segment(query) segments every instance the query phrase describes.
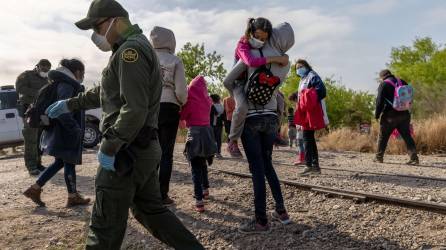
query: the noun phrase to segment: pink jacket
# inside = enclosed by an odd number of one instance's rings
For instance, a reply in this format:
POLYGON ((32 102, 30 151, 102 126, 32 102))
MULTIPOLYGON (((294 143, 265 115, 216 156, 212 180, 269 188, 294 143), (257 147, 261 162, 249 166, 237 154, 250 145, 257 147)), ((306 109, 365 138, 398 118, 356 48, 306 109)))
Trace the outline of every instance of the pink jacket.
POLYGON ((267 62, 265 57, 256 57, 251 54, 251 47, 248 40, 247 40, 244 35, 239 41, 236 49, 235 56, 236 62, 240 59, 249 67, 259 67, 266 64, 267 62))
POLYGON ((192 80, 188 87, 188 98, 186 103, 183 107, 181 113, 181 120, 186 120, 186 127, 197 126, 210 126, 210 112, 212 104, 211 98, 209 97, 206 82, 203 76, 198 76, 192 80))

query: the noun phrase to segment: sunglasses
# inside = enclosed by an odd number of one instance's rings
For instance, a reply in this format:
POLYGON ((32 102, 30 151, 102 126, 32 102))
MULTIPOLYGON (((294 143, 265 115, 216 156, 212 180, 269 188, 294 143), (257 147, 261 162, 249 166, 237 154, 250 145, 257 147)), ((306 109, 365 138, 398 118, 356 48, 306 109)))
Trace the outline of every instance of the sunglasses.
POLYGON ((108 18, 106 19, 105 19, 99 22, 93 26, 93 31, 97 33, 99 33, 100 29, 99 31, 101 25, 110 19, 108 18))

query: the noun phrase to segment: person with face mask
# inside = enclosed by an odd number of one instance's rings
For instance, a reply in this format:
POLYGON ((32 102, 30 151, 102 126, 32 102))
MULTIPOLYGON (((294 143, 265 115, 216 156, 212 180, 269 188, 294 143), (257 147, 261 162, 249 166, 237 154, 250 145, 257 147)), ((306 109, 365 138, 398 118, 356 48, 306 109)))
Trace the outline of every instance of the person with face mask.
MULTIPOLYGON (((320 116, 315 112, 309 114, 313 117, 320 118, 320 125, 317 129, 321 129, 325 127, 329 124, 325 103, 326 91, 325 85, 319 75, 315 72, 307 61, 302 59, 299 59, 296 64, 296 73, 300 78, 299 88, 297 92, 291 95, 289 99, 298 103, 298 106, 302 106, 299 100, 302 96, 305 90, 314 89, 317 95, 317 99, 316 102, 320 103, 319 108, 321 111, 320 116)), ((321 174, 319 163, 318 151, 315 136, 316 128, 309 126, 307 122, 306 124, 298 124, 302 125, 305 154, 305 164, 306 166, 301 174, 303 176, 314 174, 321 174)), ((294 120, 299 120, 296 116, 294 120)))
MULTIPOLYGON (((44 130, 42 136, 42 145, 43 151, 49 155, 54 156, 55 160, 48 168, 43 171, 36 182, 24 192, 24 195, 40 206, 45 206, 45 204, 41 199, 42 188, 51 178, 55 176, 60 169, 64 168, 64 175, 68 194, 67 207, 79 205, 85 205, 90 202, 90 198, 84 198, 77 192, 76 183, 76 176, 75 165, 81 164, 82 158, 82 148, 83 134, 85 122, 85 116, 83 111, 68 113, 60 116, 51 122, 52 125, 44 130)), ((83 63, 76 59, 64 59, 60 62, 60 66, 55 70, 50 71, 48 75, 51 84, 57 84, 57 100, 62 100, 73 97, 82 92, 85 88, 80 84, 83 82, 85 67, 83 63)))
MULTIPOLYGON (((276 88, 273 94, 267 104, 261 106, 254 103, 246 98, 242 104, 242 108, 246 113, 242 128, 242 134, 241 138, 246 156, 249 163, 249 169, 252 175, 252 179, 254 196, 254 218, 241 225, 237 230, 243 234, 268 234, 271 230, 270 218, 285 225, 291 223, 291 219, 287 212, 279 181, 273 165, 272 159, 273 145, 277 134, 279 121, 278 118, 278 100, 277 100, 279 88, 276 88), (271 211, 269 217, 267 210, 267 192, 265 179, 268 182, 275 205, 275 209, 271 211)), ((282 23, 273 28, 271 37, 262 49, 263 56, 281 56, 291 49, 295 42, 294 31, 289 23, 282 23)), ((233 82, 241 73, 247 71, 250 75, 259 69, 255 67, 248 67, 244 62, 240 60, 227 75, 224 82, 233 82)), ((272 64, 270 69, 272 74, 280 79, 280 83, 284 81, 290 69, 289 62, 285 67, 278 64, 272 64)), ((261 52, 255 48, 250 51, 255 55, 261 56, 261 52)), ((249 86, 245 86, 244 92, 249 86)))
POLYGON ((126 230, 129 208, 131 208, 135 218, 159 240, 176 249, 204 249, 194 236, 169 209, 164 206, 161 198, 158 171, 161 155, 157 132, 162 86, 160 67, 156 53, 138 25, 130 24, 128 12, 115 0, 94 0, 91 4, 86 18, 76 22, 76 26, 83 30, 94 29, 92 40, 101 51, 110 51, 111 55, 107 67, 103 70, 101 84, 71 99, 56 102, 47 109, 48 116, 52 119, 71 111, 101 107, 103 111, 100 129, 103 135, 98 155, 99 166, 95 182, 96 198, 92 213, 85 249, 120 249, 126 230))
MULTIPOLYGON (((249 67, 259 67, 263 65, 274 63, 281 65, 287 65, 289 60, 288 55, 263 57, 256 57, 251 52, 252 49, 261 49, 271 36, 272 30, 272 25, 270 21, 265 18, 260 17, 258 18, 249 18, 244 36, 242 36, 238 42, 235 54, 235 64, 240 60, 244 62, 249 67)), ((238 147, 238 140, 240 139, 246 114, 241 108, 245 98, 245 94, 243 90, 243 86, 246 82, 248 77, 244 71, 235 82, 224 83, 226 87, 234 98, 236 103, 236 107, 233 114, 227 150, 232 157, 241 157, 242 155, 238 147)))
POLYGON ((48 72, 51 68, 51 63, 46 59, 41 59, 33 70, 26 71, 20 74, 17 79, 15 84, 16 90, 19 96, 18 107, 19 114, 23 119, 24 126, 22 132, 24 139, 24 155, 25 165, 30 175, 35 176, 39 175, 45 168, 41 164, 41 158, 38 146, 39 137, 41 132, 39 129, 30 127, 27 123, 24 114, 28 108, 33 102, 41 88, 48 83, 48 72))

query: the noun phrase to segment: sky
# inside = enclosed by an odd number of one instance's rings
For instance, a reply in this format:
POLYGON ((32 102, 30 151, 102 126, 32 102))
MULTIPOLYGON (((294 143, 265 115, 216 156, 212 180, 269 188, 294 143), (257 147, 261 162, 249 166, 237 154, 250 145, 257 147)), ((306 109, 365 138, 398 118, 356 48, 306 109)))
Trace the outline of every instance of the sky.
MULTIPOLYGON (((323 77, 333 77, 352 89, 373 92, 377 89, 376 76, 379 71, 384 68, 389 61, 391 48, 411 44, 415 38, 429 36, 437 43, 444 44, 446 39, 446 0, 279 0, 273 1, 255 0, 216 1, 188 0, 120 0, 119 2, 129 11, 131 22, 139 24, 147 36, 153 26, 163 26, 174 31, 177 41, 177 52, 186 42, 204 43, 207 51, 216 51, 223 56, 224 65, 228 70, 232 67, 235 45, 244 32, 247 18, 261 16, 269 19, 273 26, 283 22, 290 22, 295 32, 295 44, 288 54, 293 61, 299 58, 307 59, 316 71, 323 77)), ((85 85, 99 82, 102 68, 106 66, 110 53, 100 52, 90 40, 91 31, 78 30, 73 23, 85 17, 91 0, 37 0, 3 1, 0 10, 0 28, 2 35, 0 42, 0 85, 13 85, 18 75, 25 70, 32 69, 40 58, 49 58, 54 68, 62 58, 80 58, 86 65, 85 85)))

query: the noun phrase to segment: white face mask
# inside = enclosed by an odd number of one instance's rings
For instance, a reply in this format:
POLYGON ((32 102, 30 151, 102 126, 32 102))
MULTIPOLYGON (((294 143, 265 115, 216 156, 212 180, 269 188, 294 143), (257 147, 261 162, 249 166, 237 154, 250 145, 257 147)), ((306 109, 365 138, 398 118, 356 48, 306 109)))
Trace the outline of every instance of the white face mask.
POLYGON ((258 49, 263 47, 264 46, 264 42, 260 40, 253 37, 249 39, 249 44, 250 42, 251 47, 258 49))
POLYGON ((101 35, 95 32, 92 33, 91 39, 93 42, 101 51, 106 52, 113 50, 111 45, 108 41, 106 37, 112 26, 115 20, 115 18, 114 18, 108 27, 107 31, 106 31, 105 35, 101 35))
POLYGON ((48 78, 48 72, 39 72, 39 75, 43 78, 48 78))

